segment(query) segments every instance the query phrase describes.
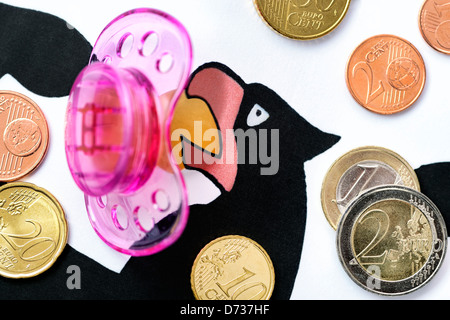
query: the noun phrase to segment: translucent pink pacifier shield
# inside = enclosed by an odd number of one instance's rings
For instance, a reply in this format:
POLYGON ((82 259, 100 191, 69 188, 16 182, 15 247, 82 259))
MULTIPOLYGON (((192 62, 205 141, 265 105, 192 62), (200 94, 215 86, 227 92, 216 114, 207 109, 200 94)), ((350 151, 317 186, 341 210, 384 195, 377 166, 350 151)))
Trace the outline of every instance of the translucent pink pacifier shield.
POLYGON ((66 128, 66 155, 73 178, 85 195, 86 206, 91 223, 98 235, 111 247, 121 252, 135 256, 149 255, 164 249, 178 239, 185 227, 188 216, 187 194, 181 172, 172 157, 169 132, 171 119, 176 102, 184 89, 191 70, 192 54, 190 39, 185 29, 177 20, 162 12, 151 9, 137 9, 125 13, 115 19, 103 30, 94 46, 90 63, 80 74, 74 84, 69 99, 66 128))

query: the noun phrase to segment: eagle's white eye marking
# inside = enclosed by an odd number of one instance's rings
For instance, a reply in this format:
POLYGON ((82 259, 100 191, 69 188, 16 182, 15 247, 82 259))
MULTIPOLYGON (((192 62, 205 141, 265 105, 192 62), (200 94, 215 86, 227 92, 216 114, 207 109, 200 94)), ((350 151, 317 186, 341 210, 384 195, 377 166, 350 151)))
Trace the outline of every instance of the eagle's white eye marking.
POLYGON ((249 113, 247 119, 247 124, 250 128, 251 127, 259 125, 265 121, 269 118, 269 113, 259 105, 255 104, 249 113))

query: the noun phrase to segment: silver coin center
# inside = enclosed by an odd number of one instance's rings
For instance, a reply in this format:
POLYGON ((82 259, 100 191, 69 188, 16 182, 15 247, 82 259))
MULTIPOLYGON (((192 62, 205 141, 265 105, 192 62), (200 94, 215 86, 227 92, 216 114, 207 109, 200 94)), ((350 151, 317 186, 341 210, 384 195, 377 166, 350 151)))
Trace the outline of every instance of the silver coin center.
POLYGON ((336 203, 341 213, 344 213, 346 209, 354 199, 355 199, 363 192, 371 188, 384 185, 404 185, 401 175, 390 166, 382 162, 374 160, 367 160, 355 164, 346 170, 339 180, 336 190, 336 203))

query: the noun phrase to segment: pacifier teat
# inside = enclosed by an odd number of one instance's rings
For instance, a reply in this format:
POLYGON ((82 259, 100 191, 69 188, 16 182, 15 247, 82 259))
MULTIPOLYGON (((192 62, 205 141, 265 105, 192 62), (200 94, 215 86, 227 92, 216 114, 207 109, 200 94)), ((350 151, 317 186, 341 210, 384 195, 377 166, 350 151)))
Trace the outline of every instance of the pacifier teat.
POLYGON ((148 178, 152 171, 157 159, 160 141, 159 137, 160 131, 156 103, 149 83, 139 80, 128 70, 116 69, 104 64, 96 63, 82 71, 75 82, 74 90, 70 96, 67 126, 68 133, 67 138, 68 161, 75 181, 84 193, 93 196, 102 196, 112 192, 128 193, 139 189, 148 178))
POLYGON ((121 252, 136 256, 153 254, 172 244, 184 230, 188 214, 187 196, 182 176, 171 155, 169 131, 171 117, 177 100, 184 88, 190 72, 192 57, 190 39, 183 26, 176 20, 165 13, 151 9, 137 9, 125 13, 115 19, 103 30, 94 47, 89 65, 82 70, 75 81, 70 94, 66 116, 66 153, 68 164, 74 180, 80 189, 84 192, 87 210, 91 223, 97 233, 108 245, 121 252))

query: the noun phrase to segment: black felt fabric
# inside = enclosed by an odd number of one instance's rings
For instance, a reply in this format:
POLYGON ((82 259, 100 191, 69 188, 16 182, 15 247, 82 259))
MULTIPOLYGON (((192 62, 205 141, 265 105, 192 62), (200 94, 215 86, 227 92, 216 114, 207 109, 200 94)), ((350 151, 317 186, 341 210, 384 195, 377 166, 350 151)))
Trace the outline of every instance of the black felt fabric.
POLYGON ((0 77, 10 74, 25 87, 36 94, 49 97, 61 97, 67 95, 79 71, 88 63, 92 48, 89 42, 74 28, 61 19, 52 15, 36 11, 15 7, 0 3, 0 42, 2 46, 0 56, 0 77))
MULTIPOLYGON (((208 242, 222 235, 236 234, 248 237, 260 243, 267 251, 273 262, 276 275, 276 284, 272 299, 289 300, 300 263, 307 214, 306 209, 306 186, 303 166, 305 162, 329 148, 339 140, 337 136, 324 133, 307 122, 270 88, 258 83, 247 84, 234 71, 219 63, 211 63, 201 67, 218 68, 237 81, 244 89, 244 96, 234 128, 247 129, 246 117, 256 102, 271 115, 259 128, 279 129, 279 170, 277 175, 260 175, 260 165, 240 163, 233 189, 229 192, 222 190, 222 195, 210 204, 192 206, 188 224, 180 239, 171 247, 155 255, 131 259, 120 274, 111 271, 67 245, 63 253, 51 268, 37 277, 17 280, 0 278, 0 299, 179 299, 194 300, 190 284, 190 274, 193 262, 197 254, 208 242), (70 289, 70 266, 77 266, 81 273, 81 289, 70 289)), ((29 90, 42 96, 55 97, 68 95, 74 80, 78 73, 88 62, 91 46, 75 29, 68 28, 65 21, 47 14, 0 4, 0 41, 4 45, 0 55, 0 75, 10 74, 29 90)), ((62 206, 70 206, 69 202, 62 206)))
POLYGON ((450 198, 449 194, 450 186, 450 162, 441 162, 439 163, 435 163, 424 165, 415 170, 419 181, 421 192, 429 198, 437 206, 443 217, 448 231, 450 226, 450 198))

